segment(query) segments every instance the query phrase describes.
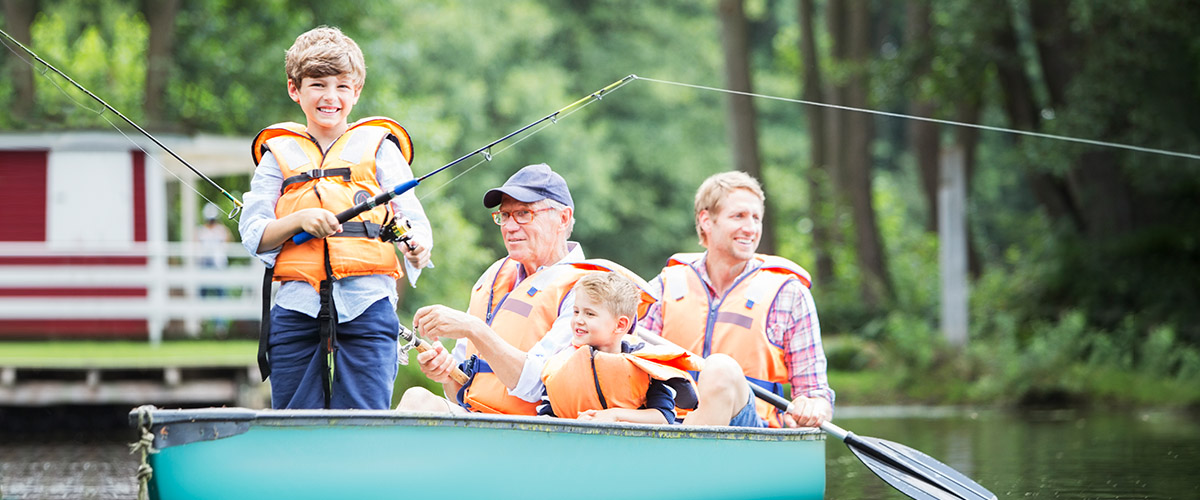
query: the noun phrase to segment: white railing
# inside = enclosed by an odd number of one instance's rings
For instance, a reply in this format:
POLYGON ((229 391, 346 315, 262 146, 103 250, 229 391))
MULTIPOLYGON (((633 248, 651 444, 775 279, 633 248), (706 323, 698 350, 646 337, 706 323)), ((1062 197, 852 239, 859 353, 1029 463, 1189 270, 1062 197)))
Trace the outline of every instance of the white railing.
POLYGON ((113 248, 70 248, 42 243, 4 242, 0 244, 0 290, 29 289, 81 290, 110 289, 146 289, 146 296, 73 296, 69 293, 54 297, 24 296, 14 292, 0 294, 0 320, 117 319, 147 320, 148 338, 153 344, 160 341, 170 320, 181 320, 187 334, 198 334, 202 320, 255 320, 260 319, 263 266, 257 259, 249 258, 240 244, 230 243, 225 251, 231 257, 228 267, 221 269, 201 268, 198 264, 198 245, 191 243, 139 243, 113 248), (89 259, 93 262, 122 257, 145 258, 145 264, 112 263, 72 264, 13 263, 40 259, 52 261, 73 258, 89 259), (226 291, 225 295, 201 297, 200 288, 220 288, 226 291))

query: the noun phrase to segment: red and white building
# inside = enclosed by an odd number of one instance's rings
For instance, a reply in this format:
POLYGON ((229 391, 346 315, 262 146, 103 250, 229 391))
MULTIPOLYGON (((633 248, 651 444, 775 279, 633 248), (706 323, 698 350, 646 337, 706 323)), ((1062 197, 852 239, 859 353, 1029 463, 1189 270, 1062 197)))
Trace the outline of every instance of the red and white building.
MULTIPOLYGON (((230 266, 221 270, 197 268, 191 229, 199 224, 197 195, 190 187, 204 182, 150 141, 114 132, 0 134, 0 338, 147 338, 157 342, 169 328, 195 335, 203 319, 254 320, 260 316, 262 267, 255 259, 248 259, 239 244, 229 243, 230 266), (184 241, 168 241, 168 209, 181 206, 180 221, 184 241), (242 291, 220 298, 198 296, 201 285, 242 291), (169 203, 168 192, 178 193, 179 203, 169 203)), ((201 136, 159 138, 170 148, 208 176, 252 173, 248 139, 201 136)), ((226 212, 232 208, 231 201, 214 199, 226 212)))

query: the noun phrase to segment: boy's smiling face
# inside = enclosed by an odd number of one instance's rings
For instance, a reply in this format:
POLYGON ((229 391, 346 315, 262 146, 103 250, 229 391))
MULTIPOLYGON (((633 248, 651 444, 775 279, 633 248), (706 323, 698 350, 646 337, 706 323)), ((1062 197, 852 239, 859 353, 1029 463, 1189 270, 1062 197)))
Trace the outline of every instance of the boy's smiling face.
POLYGON ((346 130, 348 117, 360 94, 362 88, 349 73, 324 77, 303 77, 299 89, 292 80, 288 79, 288 92, 293 101, 298 103, 306 115, 308 131, 319 139, 339 136, 346 130))
POLYGON ((590 345, 603 352, 617 353, 621 352, 621 339, 631 325, 631 319, 626 316, 618 316, 613 313, 605 306, 585 293, 577 293, 575 298, 574 313, 572 320, 572 343, 577 346, 590 345))

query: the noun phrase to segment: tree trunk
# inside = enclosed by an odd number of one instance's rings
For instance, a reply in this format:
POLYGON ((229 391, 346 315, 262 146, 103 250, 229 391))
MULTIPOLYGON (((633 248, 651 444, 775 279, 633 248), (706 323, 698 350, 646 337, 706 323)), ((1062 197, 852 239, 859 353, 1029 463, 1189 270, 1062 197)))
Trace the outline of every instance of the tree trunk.
MULTIPOLYGON (((14 97, 10 102, 12 116, 20 123, 31 119, 35 98, 35 92, 33 70, 31 66, 22 62, 19 58, 27 58, 26 54, 21 53, 10 58, 9 71, 14 89, 14 97)), ((31 45, 31 26, 37 10, 37 0, 3 0, 4 6, 5 31, 14 38, 27 46, 31 45)), ((13 47, 18 53, 21 51, 13 47)))
MULTIPOLYGON (((846 114, 845 129, 847 148, 845 153, 846 189, 853 213, 858 262, 863 280, 861 292, 865 304, 872 309, 879 309, 891 296, 891 284, 873 207, 871 177, 872 163, 871 146, 874 134, 873 117, 867 113, 851 112, 846 114)), ((848 2, 847 18, 849 27, 848 39, 851 70, 847 90, 848 106, 859 108, 869 108, 868 96, 869 82, 867 63, 870 57, 871 40, 869 0, 854 0, 848 2)))
MULTIPOLYGON (((1133 195, 1116 157, 1109 149, 1085 152, 1074 163, 1066 176, 1066 185, 1075 204, 1081 228, 1089 238, 1103 239, 1124 234, 1133 229, 1133 195)), ((1085 43, 1069 29, 1073 21, 1065 2, 1031 2, 1030 16, 1048 93, 1053 107, 1062 108, 1068 105, 1068 88, 1080 69, 1080 62, 1086 57, 1084 51, 1085 43)), ((1110 125, 1108 133, 1124 127, 1124 122, 1110 125)))
MULTIPOLYGON (((907 123, 909 135, 909 146, 914 155, 927 205, 926 230, 930 232, 937 232, 938 166, 940 154, 939 126, 934 123, 910 119, 907 123)), ((911 80, 918 82, 927 78, 931 68, 932 39, 930 18, 931 10, 928 0, 909 0, 906 6, 905 41, 908 50, 918 52, 911 68, 911 80)), ((919 82, 914 88, 910 113, 922 117, 933 117, 936 110, 935 102, 921 95, 919 82)))
MULTIPOLYGON (((806 113, 810 146, 810 163, 807 173, 809 195, 808 204, 808 215, 813 222, 812 237, 815 260, 814 277, 818 283, 829 284, 834 278, 831 254, 832 217, 824 217, 828 210, 827 195, 830 179, 824 134, 826 130, 824 108, 808 107, 806 113)), ((799 46, 803 67, 801 82, 803 100, 813 102, 824 102, 822 79, 815 41, 813 7, 813 0, 798 0, 798 19, 800 30, 799 46)))
MULTIPOLYGON (((981 7, 988 11, 1008 12, 1009 22, 1000 23, 994 35, 995 51, 995 63, 1004 99, 1004 106, 1012 126, 1017 129, 1033 131, 1040 129, 1040 108, 1034 98, 1033 86, 1025 68, 1025 63, 1019 52, 1016 33, 1013 27, 1012 11, 1003 1, 992 1, 981 7)), ((1077 230, 1082 230, 1083 223, 1069 189, 1062 180, 1041 170, 1035 166, 1029 170, 1027 178, 1032 192, 1049 217, 1054 220, 1068 223, 1077 230)))
POLYGON ((172 62, 175 22, 179 4, 179 0, 147 0, 143 6, 143 13, 149 26, 149 36, 147 54, 147 66, 144 107, 147 122, 150 127, 161 128, 166 122, 165 111, 166 89, 172 62))
MULTIPOLYGON (((963 154, 966 188, 969 197, 973 180, 973 172, 975 168, 976 153, 979 140, 979 129, 967 127, 959 127, 956 131, 956 139, 963 154)), ((965 123, 979 123, 982 109, 982 88, 970 89, 969 95, 958 103, 958 121, 965 123)), ((967 259, 968 270, 972 278, 979 278, 982 274, 982 263, 971 229, 971 220, 968 216, 966 221, 967 229, 967 259)))
MULTIPOLYGON (((835 198, 840 195, 846 184, 845 167, 845 154, 847 147, 845 129, 847 112, 832 108, 824 108, 826 129, 825 134, 827 162, 827 169, 837 188, 835 198)), ((826 22, 831 41, 831 58, 835 65, 845 65, 848 58, 848 16, 846 3, 841 1, 826 3, 826 22)), ((829 104, 846 105, 848 89, 847 80, 843 72, 835 75, 824 92, 829 104)), ((835 205, 841 205, 842 200, 834 199, 835 205)))
MULTIPOLYGON (((742 0, 721 0, 718 5, 725 61, 725 85, 727 89, 743 92, 752 92, 747 31, 747 21, 744 13, 742 0)), ((732 147, 734 167, 751 175, 763 183, 765 190, 768 184, 762 173, 757 137, 756 114, 752 98, 746 95, 731 95, 728 102, 728 132, 732 147)), ((773 254, 776 247, 771 216, 773 212, 768 206, 765 212, 759 250, 764 253, 773 254)))

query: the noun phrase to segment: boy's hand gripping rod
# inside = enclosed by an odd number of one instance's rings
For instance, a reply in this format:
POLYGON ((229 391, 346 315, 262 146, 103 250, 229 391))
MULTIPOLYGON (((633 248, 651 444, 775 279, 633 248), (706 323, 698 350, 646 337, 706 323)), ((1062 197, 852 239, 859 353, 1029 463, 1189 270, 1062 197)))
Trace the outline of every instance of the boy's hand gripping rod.
MULTIPOLYGON (((426 179, 477 154, 483 153, 494 146, 519 134, 545 121, 556 121, 559 116, 583 105, 594 99, 599 100, 606 94, 632 80, 637 79, 636 75, 631 74, 540 119, 533 122, 447 164, 422 176, 408 181, 382 193, 369 200, 362 202, 337 214, 338 223, 344 223, 364 212, 387 203, 393 198, 410 190, 426 179)), ((302 231, 294 236, 291 240, 297 245, 302 244, 314 238, 311 234, 302 231)), ((487 159, 491 159, 491 154, 484 154, 487 159)))

